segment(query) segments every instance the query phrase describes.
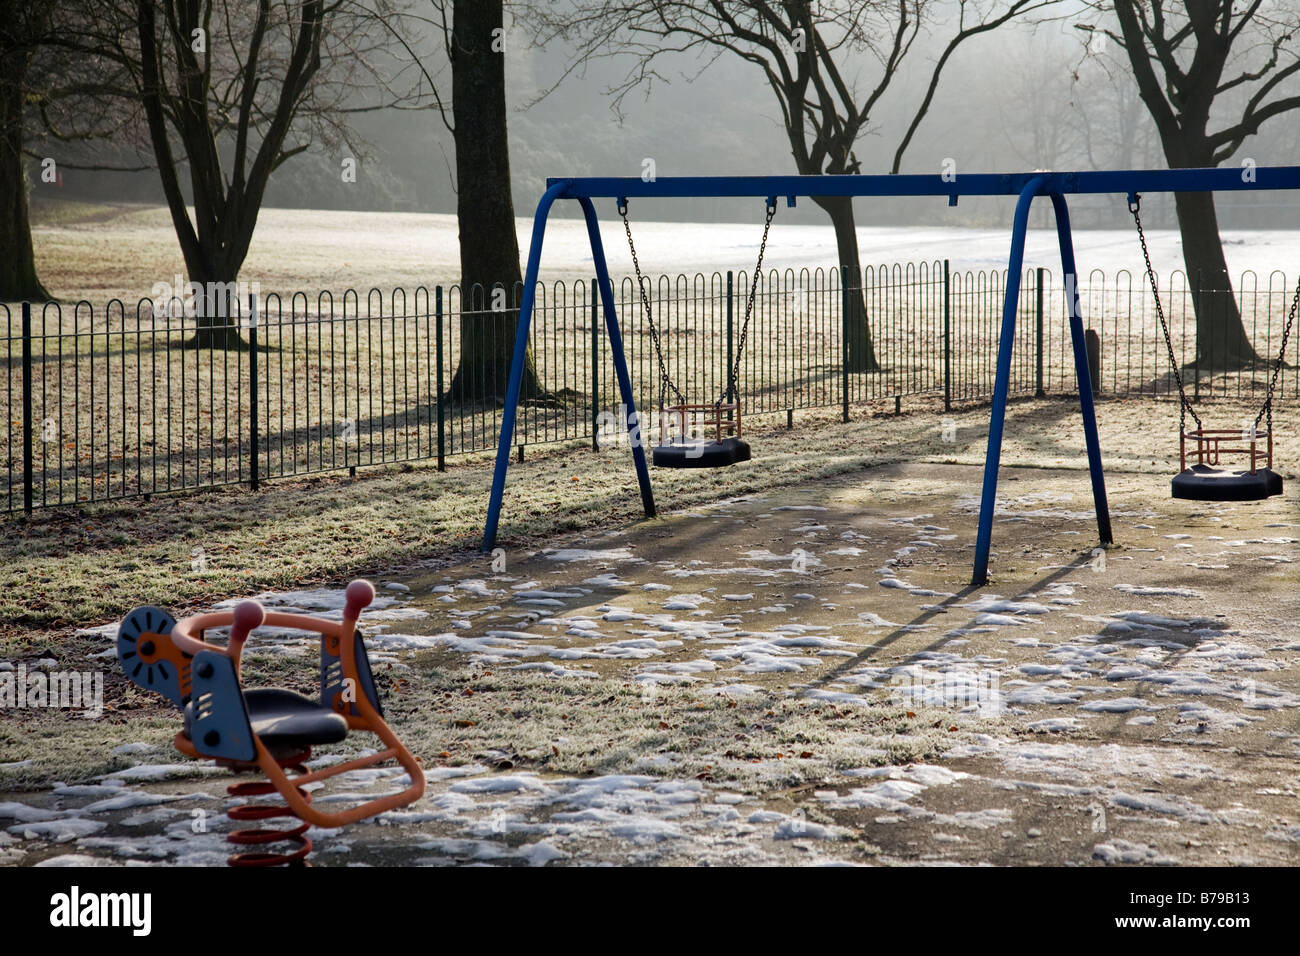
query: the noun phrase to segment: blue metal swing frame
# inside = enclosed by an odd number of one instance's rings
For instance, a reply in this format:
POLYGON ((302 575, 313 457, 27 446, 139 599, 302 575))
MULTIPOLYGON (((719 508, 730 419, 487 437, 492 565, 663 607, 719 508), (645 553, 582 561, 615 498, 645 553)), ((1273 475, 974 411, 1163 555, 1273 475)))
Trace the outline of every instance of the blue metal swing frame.
MULTIPOLYGON (((1077 274, 1066 195, 1075 194, 1118 194, 1130 200, 1147 193, 1282 190, 1300 189, 1300 166, 1270 167, 1249 165, 1240 168, 963 174, 719 177, 613 178, 607 177, 551 178, 536 210, 482 547, 487 552, 495 546, 511 449, 544 238, 550 209, 558 199, 577 200, 585 217, 616 376, 630 432, 639 422, 593 199, 608 198, 622 203, 633 198, 759 198, 771 204, 784 196, 791 207, 798 197, 944 197, 954 206, 960 196, 1017 196, 1013 225, 972 580, 974 587, 987 584, 998 476, 1010 380, 1012 351, 1029 212, 1035 197, 1050 197, 1054 209, 1069 312, 1069 321, 1099 540, 1104 547, 1113 541, 1078 292, 1077 274)), ((645 515, 655 517, 655 506, 643 444, 632 441, 632 455, 645 515)))

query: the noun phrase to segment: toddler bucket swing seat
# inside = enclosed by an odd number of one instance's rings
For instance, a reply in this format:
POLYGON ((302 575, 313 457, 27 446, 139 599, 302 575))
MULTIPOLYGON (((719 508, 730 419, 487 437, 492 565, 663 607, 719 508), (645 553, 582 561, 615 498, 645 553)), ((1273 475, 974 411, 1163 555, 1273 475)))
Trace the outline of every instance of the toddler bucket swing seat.
POLYGON ((738 344, 724 391, 714 403, 690 404, 668 372, 630 228, 627 199, 619 199, 618 212, 623 222, 634 267, 639 294, 659 371, 659 437, 652 451, 652 462, 660 468, 704 468, 725 467, 751 459, 750 445, 742 439, 741 406, 737 384, 771 224, 776 210, 775 196, 767 199, 765 223, 756 265, 753 272, 738 344), (676 400, 675 405, 666 404, 669 391, 676 400))
POLYGON ((1187 396, 1160 296, 1140 216, 1140 195, 1129 196, 1129 209, 1134 219, 1145 262, 1146 273, 1180 401, 1179 443, 1180 471, 1171 481, 1172 498, 1202 501, 1244 501, 1259 500, 1283 494, 1283 479, 1273 468, 1273 401, 1281 370, 1284 365, 1287 345, 1300 303, 1300 282, 1291 302, 1278 355, 1261 409, 1248 427, 1241 429, 1207 429, 1187 396), (1249 458, 1249 468, 1232 468, 1222 464, 1224 455, 1243 455, 1249 458), (1188 442, 1194 443, 1194 462, 1189 466, 1188 442), (1186 423, 1189 414, 1197 427, 1189 429, 1186 423))

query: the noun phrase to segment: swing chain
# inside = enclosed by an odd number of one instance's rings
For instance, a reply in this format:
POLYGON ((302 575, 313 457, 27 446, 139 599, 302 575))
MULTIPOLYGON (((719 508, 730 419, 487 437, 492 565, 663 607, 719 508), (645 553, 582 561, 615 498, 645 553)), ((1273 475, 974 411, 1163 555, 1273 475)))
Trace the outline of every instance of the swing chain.
MULTIPOLYGON (((1164 336, 1175 378, 1178 385, 1182 406, 1180 410, 1180 434, 1184 430, 1186 415, 1189 411, 1199 427, 1204 427, 1187 398, 1175 355, 1157 287, 1140 216, 1140 196, 1134 195, 1129 204, 1129 208, 1134 217, 1146 265, 1147 275, 1153 292, 1157 313, 1164 336)), ((1296 290, 1291 302, 1287 319, 1283 331, 1278 357, 1271 376, 1263 404, 1251 427, 1257 429, 1262 419, 1266 419, 1266 434, 1272 434, 1272 415, 1275 392, 1285 360, 1286 350, 1300 303, 1300 277, 1298 277, 1296 290)))
POLYGON ((1254 427, 1257 429, 1261 419, 1267 416, 1266 430, 1271 436, 1272 430, 1272 412, 1274 396, 1281 370, 1285 362, 1285 355, 1288 342, 1300 304, 1300 277, 1298 277, 1296 291, 1292 299, 1287 320, 1284 328, 1276 365, 1270 380, 1263 406, 1254 421, 1254 427))
POLYGON ((1177 358, 1173 348, 1170 334, 1158 288, 1140 215, 1141 195, 1134 194, 1129 201, 1129 210, 1134 218, 1146 266, 1146 273, 1153 295, 1157 315, 1167 349, 1171 367, 1180 397, 1180 437, 1185 431, 1186 415, 1190 413, 1199 430, 1204 428, 1202 421, 1187 397, 1177 358))
POLYGON ((617 210, 623 221, 636 276, 637 285, 657 362, 660 376, 659 401, 658 405, 661 411, 665 406, 665 397, 670 388, 680 405, 686 405, 684 396, 672 380, 667 369, 662 350, 658 331, 653 321, 652 312, 628 219, 628 206, 626 200, 619 200, 617 210))
POLYGON ((777 207, 776 200, 773 196, 767 202, 764 228, 756 265, 752 277, 734 361, 728 372, 728 379, 724 392, 715 404, 716 408, 727 402, 734 396, 738 396, 737 384, 756 298, 757 287, 761 277, 761 271, 770 229, 777 207))

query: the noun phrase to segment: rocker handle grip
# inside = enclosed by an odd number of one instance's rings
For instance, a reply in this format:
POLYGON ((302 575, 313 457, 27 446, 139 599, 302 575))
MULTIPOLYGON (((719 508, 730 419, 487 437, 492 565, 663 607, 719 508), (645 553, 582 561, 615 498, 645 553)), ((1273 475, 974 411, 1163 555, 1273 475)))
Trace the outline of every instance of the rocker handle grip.
POLYGON ((376 594, 375 588, 370 582, 363 579, 358 579, 349 584, 345 593, 346 600, 343 615, 343 620, 355 622, 359 618, 362 611, 374 601, 376 594))
POLYGON ((246 600, 237 605, 233 613, 228 648, 228 654, 234 661, 237 675, 239 671, 243 645, 252 631, 263 624, 266 618, 266 613, 262 605, 254 600, 246 600))

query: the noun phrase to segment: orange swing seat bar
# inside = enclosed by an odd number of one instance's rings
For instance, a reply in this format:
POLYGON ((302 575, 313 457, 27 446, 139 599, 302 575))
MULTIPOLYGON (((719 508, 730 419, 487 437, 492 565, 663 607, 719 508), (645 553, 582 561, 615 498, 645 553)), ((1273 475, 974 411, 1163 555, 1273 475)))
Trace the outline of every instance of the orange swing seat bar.
POLYGON ((685 439, 687 423, 713 428, 714 442, 722 443, 724 436, 742 437, 741 407, 739 401, 730 403, 682 404, 662 408, 660 416, 660 444, 668 444, 671 440, 670 425, 676 424, 678 434, 685 439), (727 417, 729 412, 735 417, 727 417))
POLYGON ((1223 454, 1250 455, 1250 474, 1255 474, 1260 463, 1271 470, 1273 463, 1273 438, 1271 430, 1239 429, 1215 429, 1197 428, 1180 432, 1180 470, 1186 471, 1188 467, 1188 441, 1195 442, 1194 464, 1218 466, 1223 454), (1233 446, 1234 441, 1242 443, 1233 446), (1260 448, 1262 442, 1265 448, 1260 448))

